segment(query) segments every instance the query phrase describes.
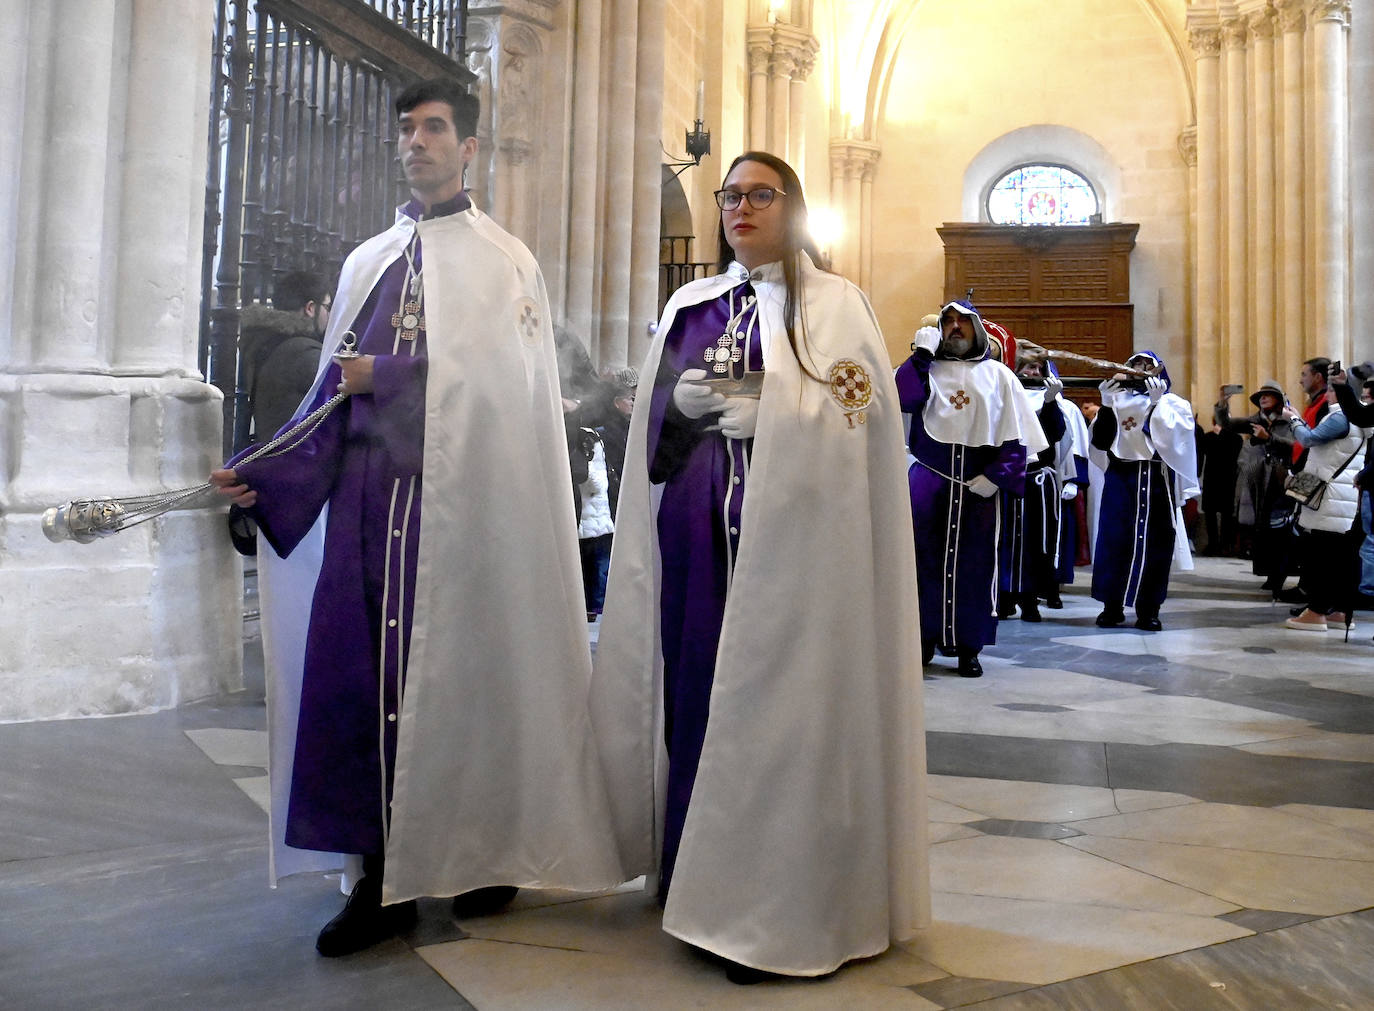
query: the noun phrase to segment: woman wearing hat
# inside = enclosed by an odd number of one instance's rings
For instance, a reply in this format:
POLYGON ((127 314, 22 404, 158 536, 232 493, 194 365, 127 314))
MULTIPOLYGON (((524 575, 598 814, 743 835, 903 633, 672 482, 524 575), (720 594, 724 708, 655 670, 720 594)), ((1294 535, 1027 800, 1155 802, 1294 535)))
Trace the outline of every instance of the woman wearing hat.
POLYGON ((1294 437, 1291 425, 1282 414, 1287 397, 1277 382, 1272 380, 1265 383, 1249 397, 1257 412, 1241 418, 1231 418, 1228 396, 1225 387, 1215 409, 1216 421, 1221 428, 1249 437, 1249 444, 1241 452, 1237 482, 1240 526, 1253 525, 1252 565, 1255 574, 1268 577, 1262 587, 1278 595, 1287 574, 1287 547, 1291 526, 1294 502, 1284 494, 1284 481, 1290 469, 1294 437))

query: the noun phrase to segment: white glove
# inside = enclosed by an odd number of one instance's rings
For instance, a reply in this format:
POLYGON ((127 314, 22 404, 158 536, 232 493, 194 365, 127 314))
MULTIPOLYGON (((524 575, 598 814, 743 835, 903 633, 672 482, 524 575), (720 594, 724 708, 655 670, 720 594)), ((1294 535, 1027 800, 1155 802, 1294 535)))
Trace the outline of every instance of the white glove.
POLYGON ((1061 489, 1061 499, 1064 501, 1072 501, 1077 497, 1079 489, 1077 484, 1070 482, 1066 482, 1061 489))
POLYGON ((925 348, 933 354, 938 347, 941 340, 941 331, 935 326, 924 326, 917 330, 913 339, 912 346, 913 352, 921 348, 925 348))
POLYGON ((760 400, 746 397, 725 397, 725 406, 721 413, 717 428, 725 437, 733 439, 752 439, 756 430, 760 400))
POLYGON ((1104 399, 1114 395, 1122 390, 1122 384, 1114 378, 1108 378, 1099 384, 1098 388, 1104 399))
POLYGON ((721 410, 725 405, 726 398, 712 389, 697 382, 706 378, 706 371, 699 369, 691 369, 683 372, 673 392, 673 401, 678 410, 687 418, 695 420, 710 412, 721 410))
POLYGON ((1056 399, 1061 394, 1064 387, 1062 380, 1053 375, 1047 375, 1044 380, 1045 398, 1046 402, 1056 399))
POLYGON ((984 498, 992 497, 998 490, 998 486, 984 475, 980 474, 969 481, 967 484, 968 490, 984 498))
POLYGON ((1158 377, 1150 377, 1146 379, 1146 391, 1152 405, 1158 403, 1166 392, 1166 385, 1163 379, 1158 377))

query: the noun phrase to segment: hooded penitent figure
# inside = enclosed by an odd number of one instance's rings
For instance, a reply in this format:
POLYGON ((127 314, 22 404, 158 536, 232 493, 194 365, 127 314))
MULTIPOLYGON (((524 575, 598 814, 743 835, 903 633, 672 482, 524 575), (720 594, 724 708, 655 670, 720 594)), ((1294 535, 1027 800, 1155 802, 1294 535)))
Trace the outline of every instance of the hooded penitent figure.
POLYGON ((1096 624, 1111 628, 1124 622, 1124 606, 1135 608, 1137 629, 1159 631, 1159 609, 1166 596, 1168 580, 1176 549, 1180 554, 1180 568, 1192 569, 1181 513, 1183 502, 1199 495, 1193 413, 1189 402, 1171 392, 1171 381, 1160 357, 1150 350, 1134 354, 1125 364, 1152 372, 1141 390, 1129 387, 1114 378, 1100 384, 1102 406, 1091 427, 1092 462, 1104 472, 1093 573, 1092 596, 1104 605, 1096 624))
MULTIPOLYGON (((900 413, 884 343, 866 298, 855 286, 798 253, 792 263, 730 264, 722 273, 681 287, 668 302, 645 363, 630 425, 603 623, 597 650, 592 710, 628 872, 651 874, 668 933, 727 960, 736 982, 739 967, 789 975, 818 976, 908 936, 928 917, 924 817, 924 761, 914 559, 906 500, 900 413), (724 395, 701 390, 682 392, 705 379, 736 385, 724 395), (787 331, 789 292, 796 292, 795 351, 787 331)), ((737 182, 738 161, 717 197, 731 222, 761 178, 737 182)), ((781 169, 765 175, 773 212, 800 196, 799 184, 780 185, 781 169)), ((786 165, 769 155, 743 155, 744 170, 786 165)))
MULTIPOLYGON (((1058 596, 1057 562, 1060 543, 1060 484, 1056 455, 1066 431, 1065 413, 1061 410, 1062 381, 1037 361, 1019 361, 1017 374, 1025 395, 1038 420, 1049 447, 1028 459, 1023 496, 1002 491, 1004 513, 1000 538, 1000 588, 999 617, 1008 617, 1020 606, 1022 621, 1041 621, 1038 598, 1058 596)), ((984 321, 989 330, 1006 330, 997 324, 984 321)), ((1008 333, 1003 343, 1015 347, 1014 341, 1008 333)))
POLYGON ((965 676, 980 676, 982 670, 978 655, 983 646, 995 642, 1000 491, 1023 494, 1027 458, 1048 447, 1037 418, 1012 370, 989 358, 989 337, 976 310, 968 302, 952 301, 940 311, 940 329, 926 327, 917 332, 912 356, 897 369, 895 378, 903 410, 912 414, 909 448, 916 461, 908 471, 919 575, 922 639, 927 662, 936 650, 959 656, 959 671, 965 676))

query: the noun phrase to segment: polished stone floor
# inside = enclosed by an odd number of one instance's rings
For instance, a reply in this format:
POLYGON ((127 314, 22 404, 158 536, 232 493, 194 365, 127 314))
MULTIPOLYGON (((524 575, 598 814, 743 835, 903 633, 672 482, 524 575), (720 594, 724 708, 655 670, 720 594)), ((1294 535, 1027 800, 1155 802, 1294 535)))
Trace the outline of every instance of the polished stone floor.
POLYGON ((658 929, 655 903, 634 887, 598 897, 526 893, 503 915, 456 924, 441 900, 424 901, 416 931, 349 960, 316 958, 312 936, 340 904, 336 881, 306 875, 266 888, 264 716, 260 688, 154 715, 0 727, 0 1008, 43 1008, 646 1008, 1351 1008, 1374 1007, 1374 627, 1366 619, 1352 636, 1283 630, 1286 608, 1267 603, 1241 561, 1202 559, 1197 573, 1176 577, 1161 633, 1097 629, 1081 582, 1041 624, 1004 621, 981 680, 960 679, 946 660, 926 669, 934 923, 913 941, 821 980, 740 988, 658 929))

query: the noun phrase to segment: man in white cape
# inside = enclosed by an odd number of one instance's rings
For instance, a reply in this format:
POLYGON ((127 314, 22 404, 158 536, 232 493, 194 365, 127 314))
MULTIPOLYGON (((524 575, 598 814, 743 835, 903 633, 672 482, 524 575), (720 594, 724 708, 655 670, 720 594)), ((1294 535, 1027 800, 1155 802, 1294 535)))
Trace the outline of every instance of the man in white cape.
MULTIPOLYGON (((642 372, 624 467, 607 599, 593 685, 593 718, 609 777, 619 843, 628 870, 656 877, 663 868, 666 823, 674 822, 671 887, 664 896, 664 930, 737 966, 800 977, 825 974, 850 959, 875 955, 928 921, 920 655, 913 547, 905 487, 901 421, 887 353, 867 299, 853 285, 798 256, 800 352, 820 381, 803 374, 783 326, 786 287, 780 262, 748 271, 737 262, 720 275, 690 283, 670 298, 642 372), (665 549, 679 555, 685 548, 711 557, 725 591, 717 612, 718 646, 697 658, 709 686, 709 708, 689 798, 667 795, 672 770, 665 746, 665 608, 685 587, 664 585, 665 549), (690 516, 668 503, 675 479, 651 485, 650 461, 663 455, 665 410, 678 376, 694 363, 731 361, 730 336, 745 343, 744 361, 764 370, 755 423, 741 434, 726 420, 698 429, 696 445, 719 461, 728 453, 730 473, 703 493, 721 501, 690 516), (742 308, 724 328, 728 306, 742 308)), ((675 643, 675 652, 701 651, 700 641, 675 643)), ((688 586, 685 609, 705 607, 688 586)))
POLYGON ((457 910, 510 898, 518 886, 597 890, 623 881, 586 705, 590 674, 570 481, 547 296, 538 266, 526 248, 470 205, 460 182, 475 149, 476 100, 447 82, 422 82, 398 96, 402 161, 414 196, 391 229, 365 242, 345 262, 318 379, 297 418, 343 393, 347 398, 290 451, 232 464, 211 478, 252 514, 273 551, 261 551, 271 738, 273 876, 342 862, 337 854, 360 855, 362 873, 343 912, 324 928, 316 945, 323 955, 349 955, 413 923, 415 896, 456 895, 457 910), (356 343, 355 354, 329 357, 356 343))

